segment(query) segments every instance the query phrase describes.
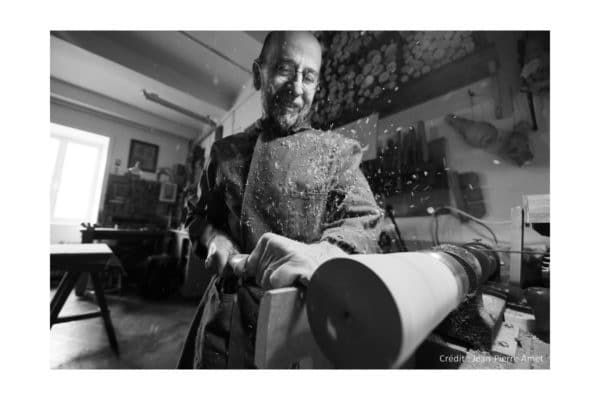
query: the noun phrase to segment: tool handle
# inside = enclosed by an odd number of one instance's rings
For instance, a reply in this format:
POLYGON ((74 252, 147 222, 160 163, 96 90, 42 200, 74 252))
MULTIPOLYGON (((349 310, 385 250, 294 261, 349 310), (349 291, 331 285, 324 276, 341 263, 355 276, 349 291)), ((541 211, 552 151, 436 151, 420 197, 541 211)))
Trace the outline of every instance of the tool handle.
MULTIPOLYGON (((234 275, 240 278, 246 278, 251 271, 248 271, 246 267, 249 254, 236 254, 228 257, 227 263, 233 272, 234 275)), ((294 286, 299 287, 307 287, 309 282, 308 278, 302 277, 298 277, 294 283, 294 286)))
POLYGON ((249 256, 248 254, 241 254, 237 253, 228 257, 227 263, 232 269, 234 274, 238 277, 244 277, 244 273, 246 272, 246 266, 247 260, 249 256))

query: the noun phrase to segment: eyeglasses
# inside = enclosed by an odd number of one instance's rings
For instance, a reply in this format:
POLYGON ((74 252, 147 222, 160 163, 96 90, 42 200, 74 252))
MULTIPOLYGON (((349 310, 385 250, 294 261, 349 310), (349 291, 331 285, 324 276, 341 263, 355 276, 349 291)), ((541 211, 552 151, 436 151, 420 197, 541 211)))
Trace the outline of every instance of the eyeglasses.
MULTIPOLYGON (((299 73, 301 74, 302 82, 303 86, 308 89, 315 89, 319 82, 319 74, 311 69, 300 70, 293 62, 287 61, 282 61, 277 63, 273 67, 273 72, 278 76, 284 78, 289 81, 297 79, 299 73)), ((260 68, 261 64, 257 61, 255 61, 260 68)))

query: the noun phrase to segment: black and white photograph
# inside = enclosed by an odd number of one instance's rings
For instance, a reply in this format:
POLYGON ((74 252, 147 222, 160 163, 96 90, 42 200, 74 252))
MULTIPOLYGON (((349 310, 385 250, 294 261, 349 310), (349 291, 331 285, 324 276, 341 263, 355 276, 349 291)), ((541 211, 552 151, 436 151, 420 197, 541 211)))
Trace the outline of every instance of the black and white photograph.
POLYGON ((50 369, 412 369, 461 370, 550 369, 550 30, 362 30, 50 30, 50 46, 50 369))
POLYGON ((600 356, 594 341, 600 322, 594 314, 600 276, 597 261, 596 165, 600 143, 595 127, 600 79, 595 78, 597 15, 585 2, 553 3, 538 1, 369 2, 277 1, 228 2, 56 0, 48 3, 7 3, 3 28, 3 157, 3 225, 2 334, 3 398, 173 399, 350 400, 434 399, 593 398, 596 367, 600 356))

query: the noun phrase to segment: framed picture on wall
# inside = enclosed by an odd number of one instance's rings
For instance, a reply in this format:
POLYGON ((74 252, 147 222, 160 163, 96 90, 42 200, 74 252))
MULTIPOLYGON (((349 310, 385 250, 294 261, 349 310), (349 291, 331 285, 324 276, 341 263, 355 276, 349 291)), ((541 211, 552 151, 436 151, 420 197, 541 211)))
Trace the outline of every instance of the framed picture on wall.
POLYGON ((131 142, 128 163, 128 168, 134 166, 137 161, 139 161, 139 168, 143 171, 152 173, 156 172, 158 158, 159 146, 153 144, 132 139, 131 142))
POLYGON ((172 203, 176 202, 177 194, 177 184, 166 182, 161 183, 159 197, 159 201, 163 202, 172 203))

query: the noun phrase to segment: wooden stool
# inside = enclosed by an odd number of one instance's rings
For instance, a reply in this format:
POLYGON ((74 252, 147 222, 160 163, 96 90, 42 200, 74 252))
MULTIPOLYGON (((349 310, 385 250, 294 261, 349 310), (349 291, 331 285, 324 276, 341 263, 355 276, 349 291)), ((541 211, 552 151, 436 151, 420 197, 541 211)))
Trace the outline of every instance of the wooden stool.
POLYGON ((99 317, 103 318, 105 328, 112 350, 119 356, 118 344, 106 302, 100 275, 103 271, 106 263, 113 253, 106 244, 61 244, 51 245, 50 254, 51 270, 66 271, 51 302, 50 309, 50 329, 56 323, 61 323, 99 317), (89 273, 92 280, 97 303, 100 309, 99 311, 63 317, 59 317, 60 312, 82 273, 89 273))

